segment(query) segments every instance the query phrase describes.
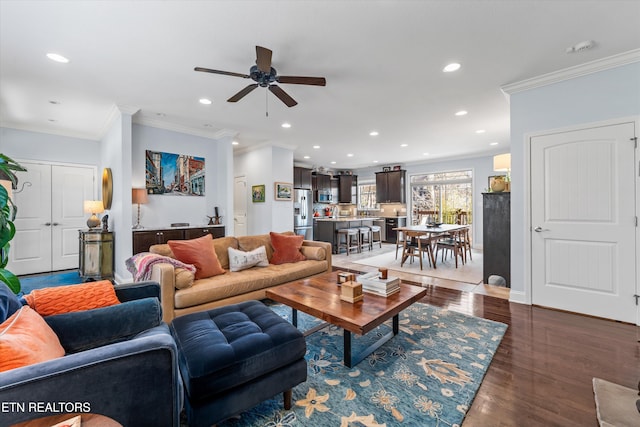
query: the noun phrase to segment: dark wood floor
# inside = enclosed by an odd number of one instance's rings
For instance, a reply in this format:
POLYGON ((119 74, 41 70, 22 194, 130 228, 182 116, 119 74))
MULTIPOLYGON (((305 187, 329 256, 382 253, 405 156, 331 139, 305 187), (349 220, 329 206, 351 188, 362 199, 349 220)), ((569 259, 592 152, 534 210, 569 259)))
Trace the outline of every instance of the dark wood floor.
POLYGON ((514 303, 504 299, 439 287, 429 286, 427 296, 421 301, 451 310, 505 323, 509 326, 463 424, 464 427, 479 426, 598 426, 593 395, 592 378, 597 377, 635 389, 640 379, 640 328, 627 324, 514 303))

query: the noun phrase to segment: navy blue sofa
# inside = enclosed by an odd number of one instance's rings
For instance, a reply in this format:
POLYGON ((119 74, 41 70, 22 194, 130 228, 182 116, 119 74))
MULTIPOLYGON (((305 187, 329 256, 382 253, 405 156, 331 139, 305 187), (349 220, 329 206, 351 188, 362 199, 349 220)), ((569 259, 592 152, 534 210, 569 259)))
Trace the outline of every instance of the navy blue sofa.
MULTIPOLYGON (((83 409, 110 417, 124 426, 165 426, 178 427, 183 400, 183 388, 178 366, 177 348, 167 325, 163 323, 159 299, 160 286, 154 282, 140 282, 126 285, 116 285, 116 293, 122 304, 93 310, 45 317, 46 321, 56 333, 66 353, 64 357, 0 373, 0 402, 10 402, 14 410, 1 413, 2 425, 8 425, 58 413, 61 405, 51 405, 50 410, 36 413, 19 409, 31 403, 84 403, 83 409)), ((4 284, 0 282, 0 324, 21 306, 20 301, 4 284)))

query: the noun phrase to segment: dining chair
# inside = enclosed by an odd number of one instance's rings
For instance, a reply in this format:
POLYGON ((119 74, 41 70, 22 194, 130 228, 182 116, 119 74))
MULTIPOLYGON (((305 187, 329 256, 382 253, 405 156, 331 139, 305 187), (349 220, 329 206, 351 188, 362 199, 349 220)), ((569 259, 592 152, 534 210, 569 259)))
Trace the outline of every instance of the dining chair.
POLYGON ((448 237, 444 237, 439 240, 436 244, 436 258, 439 251, 442 251, 441 260, 443 263, 446 255, 450 250, 455 260, 455 265, 458 269, 458 257, 460 257, 463 264, 465 263, 465 256, 463 244, 461 238, 461 234, 464 229, 459 230, 450 231, 448 237))
POLYGON ((423 256, 426 252, 428 260, 430 266, 433 266, 432 259, 434 259, 433 248, 428 239, 424 235, 423 233, 414 231, 406 231, 403 247, 403 252, 401 262, 401 268, 408 258, 411 257, 410 262, 413 262, 413 258, 417 256, 419 259, 421 271, 423 268, 423 256))
POLYGON ((404 243, 406 239, 405 232, 400 230, 397 230, 396 239, 396 254, 395 258, 397 261, 398 256, 398 252, 399 248, 403 248, 404 247, 404 243))

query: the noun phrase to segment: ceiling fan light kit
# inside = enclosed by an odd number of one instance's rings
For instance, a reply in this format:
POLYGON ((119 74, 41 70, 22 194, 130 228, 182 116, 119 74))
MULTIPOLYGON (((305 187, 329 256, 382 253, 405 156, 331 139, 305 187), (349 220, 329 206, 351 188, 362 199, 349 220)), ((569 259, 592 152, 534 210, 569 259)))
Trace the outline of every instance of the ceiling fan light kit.
POLYGON ((291 108, 298 103, 280 87, 274 83, 287 84, 294 84, 323 86, 327 85, 325 77, 279 76, 276 69, 271 66, 272 60, 272 51, 266 48, 260 46, 256 46, 256 65, 251 66, 249 74, 245 74, 223 71, 200 67, 194 67, 195 71, 232 76, 234 77, 249 78, 256 82, 247 86, 227 100, 229 102, 237 102, 259 86, 267 88, 271 92, 286 105, 291 108))

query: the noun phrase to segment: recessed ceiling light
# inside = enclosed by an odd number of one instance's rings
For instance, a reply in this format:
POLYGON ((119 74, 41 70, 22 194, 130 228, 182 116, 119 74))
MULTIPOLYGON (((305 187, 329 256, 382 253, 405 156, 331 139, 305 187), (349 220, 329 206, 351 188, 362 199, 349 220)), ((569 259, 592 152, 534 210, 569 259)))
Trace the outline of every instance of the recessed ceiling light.
POLYGON ((287 122, 283 123, 282 123, 281 127, 286 128, 291 128, 291 124, 289 123, 285 123, 287 122))
POLYGON ((212 101, 209 99, 205 98, 201 98, 200 100, 199 98, 199 102, 204 105, 208 105, 212 104, 212 101))
POLYGON ((458 63, 451 63, 444 67, 443 72, 453 72, 458 70, 462 66, 458 63))
POLYGON ((336 164, 336 161, 331 161, 330 164, 336 164))
POLYGON ((239 145, 239 142, 237 141, 232 141, 232 145, 236 145, 235 146, 239 145))
POLYGON ((351 153, 350 153, 346 155, 348 156, 346 157, 352 157, 355 155, 351 153))
POLYGON ((404 143, 400 145, 400 147, 404 147, 403 148, 408 146, 408 144, 404 143))
POLYGON ((463 116, 468 114, 468 112, 464 110, 463 110, 456 112, 455 115, 458 116, 463 116))
POLYGON ((480 130, 476 130, 477 135, 478 134, 481 134, 486 132, 486 130, 482 129, 478 129, 480 130))
POLYGON ((423 154, 424 156, 428 156, 430 154, 428 152, 424 152, 423 154))
POLYGON ((313 148, 316 149, 320 149, 320 146, 318 145, 314 145, 313 148))
POLYGON ((46 53, 48 54, 46 56, 50 59, 56 62, 63 63, 68 63, 69 61, 70 60, 61 55, 54 53, 46 53))
POLYGON ((371 136, 378 136, 379 134, 379 132, 377 131, 372 131, 368 134, 371 136))
POLYGON ((302 157, 305 159, 310 159, 310 156, 306 155, 302 157))
POLYGON ((374 160, 373 163, 378 163, 379 161, 378 160, 374 160))
POLYGON ((491 146, 495 146, 499 144, 498 142, 491 142, 490 144, 491 146))

